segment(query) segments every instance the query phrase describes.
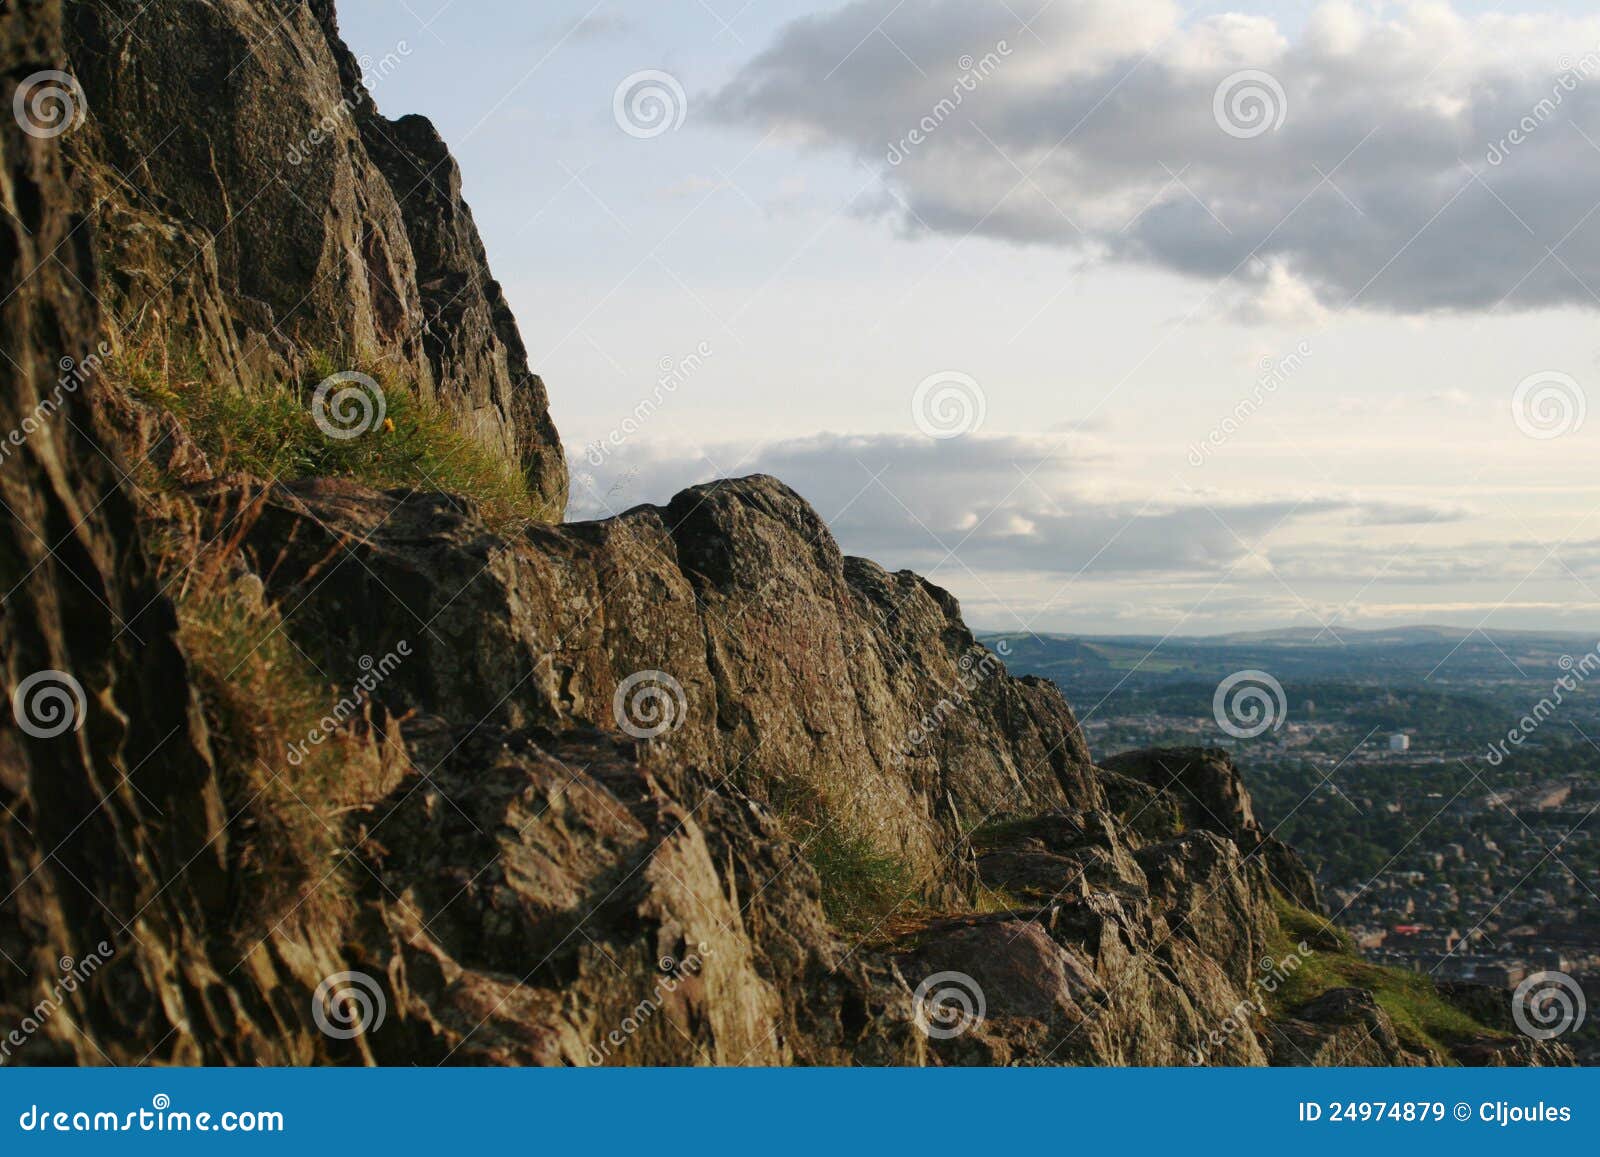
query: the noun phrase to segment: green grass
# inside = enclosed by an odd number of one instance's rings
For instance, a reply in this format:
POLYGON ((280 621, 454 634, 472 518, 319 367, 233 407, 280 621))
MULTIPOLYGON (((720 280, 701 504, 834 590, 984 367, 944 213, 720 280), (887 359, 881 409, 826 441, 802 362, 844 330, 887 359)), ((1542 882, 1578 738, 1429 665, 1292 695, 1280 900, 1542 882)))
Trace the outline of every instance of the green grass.
POLYGON ((973 908, 977 913, 994 913, 1020 911, 1026 911, 1039 906, 1029 905, 1026 900, 1004 888, 996 888, 980 882, 973 908))
POLYGON ((918 890, 917 876, 906 861, 881 849, 870 838, 841 830, 841 824, 824 819, 807 819, 795 811, 782 810, 783 822, 819 876, 823 909, 831 925, 851 936, 863 936, 871 934, 906 904, 918 890))
POLYGON ((1134 670, 1157 674, 1170 674, 1184 669, 1186 665, 1183 661, 1169 659, 1159 655, 1152 655, 1149 650, 1101 643, 1083 643, 1084 649, 1100 657, 1111 670, 1129 671, 1134 670))
MULTIPOLYGON (((925 906, 924 881, 907 860, 883 850, 870 838, 842 831, 842 824, 801 819, 793 810, 783 813, 785 825, 802 844, 803 853, 820 876, 824 912, 833 926, 848 935, 884 941, 900 939, 932 914, 925 906)), ((979 884, 970 910, 983 914, 1027 908, 1026 901, 1007 891, 979 884)))
POLYGON ((532 497, 518 469, 456 427, 450 414, 409 387, 374 375, 382 391, 387 420, 351 439, 338 439, 323 432, 312 413, 316 385, 338 369, 327 356, 314 357, 310 381, 249 390, 215 381, 199 361, 142 350, 124 356, 111 369, 138 401, 172 412, 219 472, 236 471, 267 479, 290 480, 313 477, 346 477, 377 488, 405 487, 463 495, 478 502, 486 520, 495 530, 508 531, 523 523, 554 521, 558 517, 532 497))
POLYGON ((1482 1037, 1503 1037, 1445 1000, 1426 975, 1372 964, 1359 957, 1349 936, 1319 917, 1280 898, 1277 902, 1280 925, 1280 940, 1273 945, 1272 956, 1283 961, 1296 954, 1296 946, 1303 940, 1313 951, 1274 993, 1274 1015, 1293 1015, 1293 1011, 1333 988, 1350 987, 1370 990, 1381 1007, 1388 1013, 1402 1042, 1411 1049, 1434 1051, 1449 1059, 1452 1046, 1482 1037))

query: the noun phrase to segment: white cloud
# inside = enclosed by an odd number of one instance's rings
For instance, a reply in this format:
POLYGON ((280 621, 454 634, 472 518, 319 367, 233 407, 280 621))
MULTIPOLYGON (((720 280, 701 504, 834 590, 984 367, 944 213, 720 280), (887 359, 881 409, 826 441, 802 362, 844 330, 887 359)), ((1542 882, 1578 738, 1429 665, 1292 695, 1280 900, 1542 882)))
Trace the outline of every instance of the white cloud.
POLYGON ((995 0, 857 0, 834 12, 793 22, 715 96, 719 116, 850 152, 881 170, 894 195, 882 201, 907 229, 1059 245, 1102 260, 1147 264, 1211 280, 1232 274, 1241 314, 1268 322, 1351 305, 1403 313, 1596 304, 1600 284, 1600 153, 1585 136, 1600 138, 1600 20, 1528 15, 1464 17, 1444 3, 1321 6, 1294 41, 1267 18, 1226 14, 1186 20, 1168 0, 1055 0, 1024 31, 1010 6, 995 0), (1224 79, 1245 69, 1268 74, 1263 108, 1242 95, 1235 111, 1283 117, 1276 130, 1231 135, 1218 127, 1213 101, 1224 79), (995 64, 974 81, 963 57, 995 64))
POLYGON ((822 434, 760 445, 716 445, 699 448, 625 445, 599 467, 575 456, 572 518, 603 517, 643 501, 663 503, 684 486, 720 477, 764 473, 777 476, 812 503, 847 552, 864 555, 889 567, 931 570, 954 564, 974 574, 1217 576, 1233 568, 1241 575, 1270 573, 1266 540, 1280 530, 1321 520, 1340 528, 1378 528, 1454 521, 1466 515, 1460 508, 1328 492, 1238 497, 1192 492, 1151 495, 1130 490, 1114 464, 1092 439, 978 434, 944 441, 911 436, 822 434))

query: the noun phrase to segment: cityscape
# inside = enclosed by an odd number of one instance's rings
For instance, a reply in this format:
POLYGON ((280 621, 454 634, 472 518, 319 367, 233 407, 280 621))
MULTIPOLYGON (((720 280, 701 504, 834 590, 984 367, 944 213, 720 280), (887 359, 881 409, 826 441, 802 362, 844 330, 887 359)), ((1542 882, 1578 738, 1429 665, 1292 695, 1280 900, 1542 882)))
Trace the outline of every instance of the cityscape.
MULTIPOLYGON (((1370 637, 1343 631, 1344 642, 1287 634, 1207 640, 1099 639, 1005 635, 1012 669, 1054 678, 1080 710, 1085 735, 1097 759, 1143 747, 1205 746, 1227 749, 1241 769, 1262 825, 1296 848, 1315 869, 1326 912, 1371 962, 1423 972, 1436 981, 1511 991, 1534 973, 1557 970, 1579 980, 1592 1002, 1600 982, 1600 752, 1600 694, 1586 694, 1588 641, 1533 635, 1502 636, 1419 629, 1370 637), (1217 689, 1238 671, 1254 674, 1262 713, 1237 727, 1217 689), (1352 665, 1383 673, 1383 682, 1353 674, 1352 665)), ((1572 1036, 1573 1047, 1586 1063, 1600 1063, 1593 1024, 1572 1036)))

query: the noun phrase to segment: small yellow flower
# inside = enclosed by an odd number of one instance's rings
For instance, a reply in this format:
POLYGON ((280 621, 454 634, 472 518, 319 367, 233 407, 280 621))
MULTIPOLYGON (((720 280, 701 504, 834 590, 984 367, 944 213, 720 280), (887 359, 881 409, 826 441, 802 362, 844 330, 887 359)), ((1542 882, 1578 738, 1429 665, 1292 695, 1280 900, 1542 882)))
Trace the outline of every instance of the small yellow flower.
POLYGON ((382 428, 385 433, 393 433, 395 430, 395 426, 392 419, 386 417, 382 424, 382 428))

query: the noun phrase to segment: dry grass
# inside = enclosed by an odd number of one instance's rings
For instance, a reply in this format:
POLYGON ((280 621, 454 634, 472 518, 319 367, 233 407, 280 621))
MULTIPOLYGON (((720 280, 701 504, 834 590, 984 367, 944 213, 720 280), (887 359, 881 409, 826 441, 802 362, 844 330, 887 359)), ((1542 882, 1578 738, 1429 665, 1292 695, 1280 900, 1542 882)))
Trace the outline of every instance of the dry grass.
POLYGON ((353 804, 379 795, 384 780, 382 737, 366 712, 319 743, 307 739, 341 697, 283 631, 280 609, 262 599, 259 582, 238 566, 239 547, 259 514, 259 503, 249 500, 224 520, 225 532, 194 522, 187 532, 168 532, 159 559, 178 612, 179 636, 206 719, 228 822, 228 859, 234 875, 234 895, 241 898, 232 931, 245 947, 292 914, 308 921, 337 914, 349 894, 340 869, 346 852, 341 813, 353 804))
POLYGON ((310 405, 317 385, 340 368, 331 356, 313 356, 310 380, 251 390, 218 381, 199 358, 149 341, 132 345, 106 370, 137 402, 172 413, 219 472, 238 472, 264 479, 349 478, 377 488, 403 487, 461 495, 475 500, 492 529, 508 534, 526 523, 558 521, 561 513, 544 509, 531 495, 524 479, 510 463, 456 427, 450 414, 403 383, 384 380, 381 373, 372 373, 382 392, 387 420, 351 439, 333 438, 319 428, 310 405))

